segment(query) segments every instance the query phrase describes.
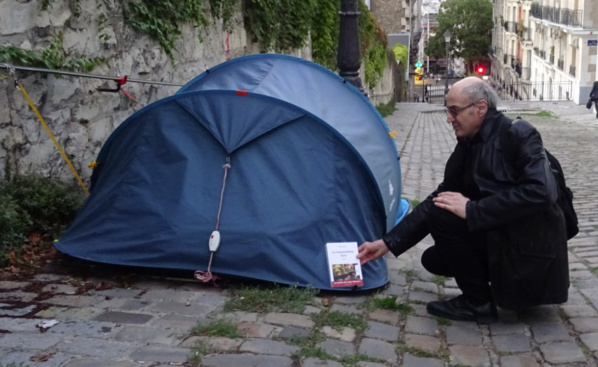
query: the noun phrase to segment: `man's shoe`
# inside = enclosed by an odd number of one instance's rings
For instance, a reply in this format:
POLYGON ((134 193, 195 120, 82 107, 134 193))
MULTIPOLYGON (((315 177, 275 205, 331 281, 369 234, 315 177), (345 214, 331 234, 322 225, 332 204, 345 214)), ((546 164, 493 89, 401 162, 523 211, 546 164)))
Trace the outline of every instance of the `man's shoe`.
POLYGON ((498 321, 497 310, 495 304, 491 301, 488 302, 481 305, 475 305, 461 295, 447 301, 441 301, 431 302, 427 304, 427 312, 432 315, 446 318, 451 320, 464 321, 474 321, 480 324, 486 324, 498 321))

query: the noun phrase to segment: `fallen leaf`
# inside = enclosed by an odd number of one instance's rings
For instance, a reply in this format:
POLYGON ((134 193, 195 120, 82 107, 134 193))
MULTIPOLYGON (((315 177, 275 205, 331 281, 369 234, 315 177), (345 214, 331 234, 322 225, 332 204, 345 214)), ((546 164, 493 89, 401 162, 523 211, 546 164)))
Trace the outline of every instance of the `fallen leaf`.
POLYGON ((53 356, 53 354, 46 354, 42 352, 37 352, 36 354, 30 357, 30 361, 37 362, 45 362, 52 358, 53 356))

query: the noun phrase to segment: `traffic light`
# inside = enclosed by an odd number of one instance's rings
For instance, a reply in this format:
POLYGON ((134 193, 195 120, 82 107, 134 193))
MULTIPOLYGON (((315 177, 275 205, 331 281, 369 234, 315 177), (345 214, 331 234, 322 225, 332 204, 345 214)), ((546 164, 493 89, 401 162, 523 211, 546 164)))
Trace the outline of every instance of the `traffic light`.
POLYGON ((485 70, 484 66, 481 66, 481 65, 477 67, 476 71, 480 76, 481 74, 481 76, 485 74, 485 70))

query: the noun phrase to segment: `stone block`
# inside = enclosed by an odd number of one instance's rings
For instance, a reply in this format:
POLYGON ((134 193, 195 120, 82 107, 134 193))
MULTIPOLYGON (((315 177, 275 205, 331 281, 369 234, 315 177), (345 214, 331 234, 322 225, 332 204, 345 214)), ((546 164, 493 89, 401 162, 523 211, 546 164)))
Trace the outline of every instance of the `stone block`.
POLYGON ((500 357, 500 366, 519 367, 542 367, 538 362, 534 356, 527 354, 518 354, 516 355, 509 355, 500 357))
POLYGON ((420 334, 433 336, 437 336, 439 331, 439 327, 437 322, 435 319, 427 317, 409 316, 406 318, 405 332, 413 334, 420 334))
POLYGON ((487 350, 481 346, 458 345, 454 345, 449 348, 451 356, 451 363, 468 366, 490 367, 492 364, 487 350))
POLYGON ((320 348, 329 354, 338 358, 340 358, 351 355, 355 354, 355 346, 351 343, 338 340, 331 339, 320 343, 316 344, 316 348, 320 348))
POLYGON ((337 339, 348 342, 354 341, 356 337, 356 333, 354 329, 346 327, 343 328, 339 331, 329 326, 324 326, 322 329, 323 334, 329 337, 337 339))
POLYGON ((285 356, 289 357, 296 353, 300 351, 300 347, 289 345, 283 342, 259 338, 251 338, 240 345, 239 349, 240 352, 247 352, 257 354, 263 354, 285 356))
POLYGON ((575 342, 557 342, 553 343, 548 343, 539 346, 546 362, 554 364, 564 364, 587 363, 586 357, 580 347, 575 342))
POLYGON ((510 334, 506 335, 498 335, 491 337, 496 350, 502 352, 508 353, 527 352, 531 352, 531 348, 528 337, 522 334, 510 334))
POLYGON ((469 323, 465 325, 462 323, 456 323, 446 327, 446 339, 448 344, 454 344, 474 346, 480 346, 482 343, 482 333, 480 329, 475 324, 469 323))
POLYGON ((287 326, 294 326, 306 328, 310 328, 313 327, 314 323, 309 316, 305 315, 286 313, 269 313, 264 317, 264 322, 272 324, 287 326))
POLYGON ((562 323, 548 323, 546 324, 540 324, 532 325, 531 329, 534 339, 539 343, 551 342, 558 341, 574 341, 573 337, 569 335, 569 333, 562 323))
POLYGON ((444 362, 441 360, 433 358, 417 357, 407 353, 403 358, 403 362, 402 367, 444 367, 444 362))
POLYGON ((573 325, 574 330, 580 333, 587 333, 598 332, 598 317, 582 317, 580 318, 572 318, 568 321, 573 325))
POLYGON ((373 339, 367 338, 363 338, 360 343, 358 349, 358 353, 366 355, 370 357, 382 360, 388 363, 394 363, 397 361, 397 357, 394 345, 380 340, 373 339))
POLYGON ((368 314, 369 319, 393 325, 399 325, 399 314, 397 311, 382 309, 376 309, 368 314))
POLYGON ((441 346, 441 342, 438 338, 426 335, 421 335, 407 334, 405 337, 405 344, 409 347, 413 347, 424 350, 430 352, 436 352, 440 350, 441 346))
POLYGON ((292 367, 293 361, 291 358, 283 356, 263 355, 239 354, 212 354, 202 358, 202 367, 228 367, 235 366, 258 367, 292 367))
POLYGON ((365 332, 365 336, 369 338, 378 339, 394 342, 399 338, 400 331, 399 327, 373 321, 368 321, 368 327, 365 332))
POLYGON ((152 319, 152 315, 147 314, 135 313, 130 313, 118 311, 108 311, 97 316, 92 320, 98 321, 102 321, 115 323, 132 324, 144 324, 152 319))

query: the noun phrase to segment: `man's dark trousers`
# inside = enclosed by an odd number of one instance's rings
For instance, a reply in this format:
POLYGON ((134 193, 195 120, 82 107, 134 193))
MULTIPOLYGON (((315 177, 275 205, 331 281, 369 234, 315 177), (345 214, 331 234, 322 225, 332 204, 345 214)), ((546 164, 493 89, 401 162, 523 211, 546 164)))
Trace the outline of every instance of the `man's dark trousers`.
POLYGON ((434 246, 430 247, 423 253, 421 261, 425 269, 434 274, 455 278, 457 284, 467 299, 474 304, 483 304, 492 300, 491 292, 489 284, 489 278, 487 252, 485 234, 480 232, 470 232, 467 228, 465 220, 446 210, 433 206, 430 210, 428 218, 428 224, 430 232, 435 242, 434 246))

